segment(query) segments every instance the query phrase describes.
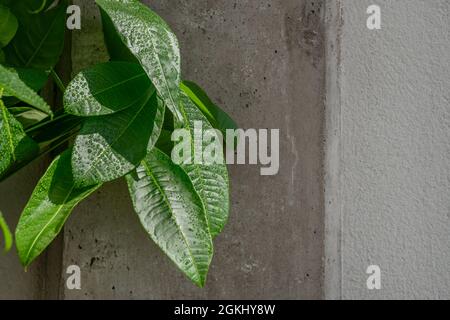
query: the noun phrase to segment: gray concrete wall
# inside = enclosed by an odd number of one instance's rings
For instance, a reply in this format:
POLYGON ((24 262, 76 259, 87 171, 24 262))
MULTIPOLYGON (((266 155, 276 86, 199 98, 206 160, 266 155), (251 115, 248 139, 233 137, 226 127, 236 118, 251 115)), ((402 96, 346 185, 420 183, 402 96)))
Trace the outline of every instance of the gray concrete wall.
MULTIPOLYGON (((450 298, 450 108, 449 104, 450 62, 450 3, 446 0, 389 0, 342 0, 344 23, 341 36, 341 87, 340 128, 340 179, 342 226, 341 268, 341 284, 337 281, 343 298, 387 299, 420 298, 450 298), (382 30, 371 31, 366 28, 366 8, 375 3, 382 7, 382 30), (379 265, 382 272, 382 290, 369 291, 366 287, 366 268, 370 265, 379 265)), ((336 237, 326 241, 337 241, 336 237)))
MULTIPOLYGON (((179 37, 182 50, 182 66, 184 78, 194 80, 206 88, 212 98, 232 115, 242 128, 281 128, 281 172, 275 177, 260 177, 258 167, 236 166, 231 168, 232 200, 231 219, 223 234, 215 241, 215 255, 206 288, 198 289, 185 279, 148 238, 142 229, 132 209, 124 181, 109 184, 77 209, 69 220, 65 229, 63 267, 76 263, 82 270, 82 291, 65 290, 62 297, 70 299, 87 298, 225 298, 233 299, 254 298, 318 298, 322 297, 323 218, 322 147, 324 69, 323 48, 323 3, 297 0, 251 1, 206 0, 194 1, 173 0, 169 1, 147 1, 151 7, 166 19, 179 37)), ((83 7, 83 31, 73 33, 73 68, 77 69, 105 59, 97 12, 93 5, 83 1, 74 1, 83 7)))

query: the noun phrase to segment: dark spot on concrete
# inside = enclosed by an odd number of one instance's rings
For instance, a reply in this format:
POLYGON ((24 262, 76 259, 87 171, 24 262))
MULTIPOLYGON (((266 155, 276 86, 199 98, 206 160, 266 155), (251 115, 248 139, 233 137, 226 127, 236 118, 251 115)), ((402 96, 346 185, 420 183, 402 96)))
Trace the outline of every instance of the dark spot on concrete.
POLYGON ((98 261, 98 258, 96 257, 92 257, 90 261, 90 266, 91 268, 97 259, 98 261))

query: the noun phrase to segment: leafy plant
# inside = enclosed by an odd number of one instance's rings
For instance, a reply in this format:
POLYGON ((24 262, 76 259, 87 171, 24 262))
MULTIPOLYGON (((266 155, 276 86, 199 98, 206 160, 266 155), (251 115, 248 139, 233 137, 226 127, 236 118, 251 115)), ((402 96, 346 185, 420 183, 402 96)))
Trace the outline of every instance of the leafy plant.
MULTIPOLYGON (((195 83, 181 80, 180 53, 176 36, 159 16, 137 0, 96 0, 102 15, 104 37, 111 60, 91 67, 75 76, 65 89, 54 68, 63 50, 66 1, 61 1, 55 6, 44 1, 39 9, 31 0, 11 2, 0 0, 1 29, 0 102, 0 180, 3 180, 36 158, 56 149, 62 153, 54 160, 40 180, 22 214, 15 232, 16 245, 21 263, 27 267, 42 253, 58 234, 75 206, 108 182, 125 177, 134 208, 145 231, 186 276, 199 286, 204 286, 213 253, 213 238, 221 232, 228 218, 229 208, 229 187, 228 172, 222 155, 219 164, 175 164, 170 157, 173 144, 170 138, 172 131, 178 128, 186 128, 191 137, 192 154, 199 151, 194 145, 194 122, 201 122, 205 130, 215 128, 222 131, 236 128, 235 122, 209 99, 205 92, 195 83), (63 107, 54 112, 38 94, 50 76, 64 92, 63 107)), ((8 233, 3 220, 0 220, 3 231, 7 238, 8 233)))

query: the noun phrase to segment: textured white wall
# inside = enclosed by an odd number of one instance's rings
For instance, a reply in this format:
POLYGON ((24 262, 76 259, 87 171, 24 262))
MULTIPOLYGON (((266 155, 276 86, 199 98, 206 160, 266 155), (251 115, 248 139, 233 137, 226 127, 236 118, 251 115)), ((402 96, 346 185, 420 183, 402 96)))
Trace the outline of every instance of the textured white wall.
POLYGON ((450 41, 450 0, 425 0, 346 0, 342 3, 344 24, 342 29, 341 84, 342 102, 340 112, 341 144, 340 148, 342 236, 342 274, 341 293, 343 298, 426 298, 450 298, 450 41), (367 291, 365 269, 372 264, 379 265, 382 271, 382 289, 378 291, 367 291), (378 3, 382 10, 382 30, 372 32, 366 28, 367 6, 378 3))

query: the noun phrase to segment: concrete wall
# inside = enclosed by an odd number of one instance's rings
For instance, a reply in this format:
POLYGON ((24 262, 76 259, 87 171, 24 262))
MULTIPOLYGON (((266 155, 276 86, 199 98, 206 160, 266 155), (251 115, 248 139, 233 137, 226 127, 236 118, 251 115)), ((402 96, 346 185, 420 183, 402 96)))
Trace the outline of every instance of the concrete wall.
MULTIPOLYGON (((260 177, 258 167, 236 166, 231 168, 232 200, 231 219, 223 234, 215 241, 215 255, 206 288, 198 289, 186 280, 147 237, 132 209, 126 187, 123 181, 108 184, 94 196, 78 208, 69 220, 65 229, 63 267, 76 263, 82 270, 82 291, 65 290, 62 297, 70 299, 87 298, 276 298, 320 298, 322 294, 323 223, 322 144, 324 70, 322 18, 323 6, 322 1, 311 2, 294 0, 254 1, 203 0, 199 1, 145 1, 167 20, 179 37, 182 50, 182 66, 184 78, 193 80, 204 86, 214 100, 231 114, 243 128, 281 128, 281 172, 275 177, 260 177)), ((79 69, 105 59, 96 7, 84 1, 74 1, 83 7, 83 31, 73 33, 73 68, 79 69)))
MULTIPOLYGON (((337 281, 343 298, 389 299, 420 298, 450 298, 450 108, 449 104, 450 62, 450 2, 446 0, 425 1, 421 0, 347 0, 342 2, 344 23, 341 35, 341 73, 340 85, 342 102, 340 108, 340 182, 342 225, 341 267, 341 284, 337 281), (366 8, 375 2, 382 8, 382 30, 371 31, 366 28, 366 8), (382 291, 369 291, 366 287, 366 268, 370 265, 379 265, 382 272, 382 291)), ((336 241, 330 237, 327 241, 336 241)))
MULTIPOLYGON (((40 298, 43 284, 43 277, 41 276, 44 272, 45 264, 42 260, 38 261, 33 269, 25 273, 23 268, 20 263, 14 247, 9 255, 0 254, 0 299, 18 299, 22 298, 31 299, 40 298)), ((7 221, 11 228, 16 225, 21 212, 27 201, 29 196, 43 171, 43 165, 39 163, 35 164, 25 169, 15 176, 8 179, 0 184, 0 207, 7 221)))

